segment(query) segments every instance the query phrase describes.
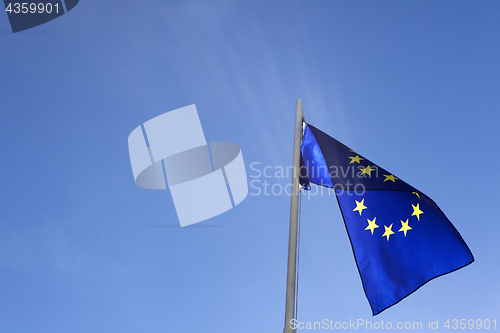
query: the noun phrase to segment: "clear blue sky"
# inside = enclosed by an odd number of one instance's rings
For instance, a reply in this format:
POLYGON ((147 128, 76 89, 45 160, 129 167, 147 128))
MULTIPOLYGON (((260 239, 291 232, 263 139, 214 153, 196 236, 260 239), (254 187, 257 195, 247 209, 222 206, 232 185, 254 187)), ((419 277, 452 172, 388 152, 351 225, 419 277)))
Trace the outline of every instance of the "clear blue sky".
MULTIPOLYGON (((250 195, 233 210, 189 228, 180 228, 169 191, 143 190, 134 184, 126 138, 135 127, 159 114, 196 103, 207 141, 231 141, 241 146, 250 182, 257 173, 249 167, 255 161, 261 166, 286 166, 291 163, 295 100, 302 97, 306 120, 430 196, 440 206, 471 248, 476 260, 471 266, 432 281, 398 304, 373 318, 366 300, 336 199, 327 193, 303 199, 299 303, 300 321, 345 321, 361 319, 389 322, 439 321, 440 327, 448 319, 496 319, 500 329, 500 255, 498 206, 500 131, 500 1, 353 1, 323 0, 292 1, 160 1, 136 2, 82 0, 71 12, 47 24, 12 35, 6 13, 0 13, 0 241, 0 327, 2 332, 230 332, 279 332, 283 330, 289 207, 287 195, 250 195)), ((267 178, 270 184, 287 185, 289 178, 267 178)))

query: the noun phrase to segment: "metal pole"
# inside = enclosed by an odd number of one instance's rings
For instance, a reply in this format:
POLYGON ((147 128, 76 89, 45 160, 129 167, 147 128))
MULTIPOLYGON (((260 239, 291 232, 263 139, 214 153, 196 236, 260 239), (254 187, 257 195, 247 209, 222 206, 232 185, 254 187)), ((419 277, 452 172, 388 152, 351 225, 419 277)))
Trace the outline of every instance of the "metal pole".
POLYGON ((298 99, 296 103, 296 112, 294 137, 293 160, 292 192, 291 196, 290 217, 289 237, 288 256, 287 281, 286 292, 285 323, 283 333, 293 333, 296 331, 291 328, 292 319, 296 319, 294 311, 295 305, 296 269, 297 245, 298 204, 299 194, 299 183, 300 153, 303 115, 302 104, 302 100, 298 99))

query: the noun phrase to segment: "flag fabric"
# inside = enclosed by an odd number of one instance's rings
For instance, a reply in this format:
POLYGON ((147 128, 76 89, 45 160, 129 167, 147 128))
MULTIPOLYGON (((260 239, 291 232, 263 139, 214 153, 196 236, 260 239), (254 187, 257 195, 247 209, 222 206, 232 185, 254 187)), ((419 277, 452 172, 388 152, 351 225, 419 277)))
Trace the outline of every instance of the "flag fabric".
POLYGON ((433 278, 452 272, 473 262, 473 255, 459 233, 436 204, 427 196, 400 179, 311 125, 305 125, 301 149, 302 160, 301 185, 307 189, 309 182, 334 189, 341 210, 365 293, 374 315, 397 303, 433 278))

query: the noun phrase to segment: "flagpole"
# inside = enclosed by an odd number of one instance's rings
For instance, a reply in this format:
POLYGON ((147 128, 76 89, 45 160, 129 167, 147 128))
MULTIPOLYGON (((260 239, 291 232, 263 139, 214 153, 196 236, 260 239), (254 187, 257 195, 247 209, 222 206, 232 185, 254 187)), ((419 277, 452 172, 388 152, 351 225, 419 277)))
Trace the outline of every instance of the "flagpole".
POLYGON ((292 188, 291 194, 290 217, 288 256, 287 281, 286 292, 285 325, 283 333, 293 333, 296 331, 290 327, 292 319, 296 319, 295 314, 296 271, 297 245, 298 206, 299 196, 300 150, 301 145, 302 127, 303 117, 302 100, 297 98, 296 105, 295 126, 294 135, 292 188))

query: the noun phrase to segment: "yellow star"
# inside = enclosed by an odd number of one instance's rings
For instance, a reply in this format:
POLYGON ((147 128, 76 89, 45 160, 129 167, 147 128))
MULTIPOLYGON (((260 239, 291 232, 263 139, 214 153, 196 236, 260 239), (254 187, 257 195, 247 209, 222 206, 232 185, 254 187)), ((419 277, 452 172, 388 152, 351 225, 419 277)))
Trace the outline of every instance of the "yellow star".
POLYGON ((408 224, 408 218, 404 223, 401 219, 402 226, 400 230, 399 231, 399 232, 403 231, 406 238, 406 235, 407 231, 412 229, 408 224))
POLYGON ((349 158, 352 160, 348 163, 350 164, 354 162, 357 162, 359 165, 360 161, 360 160, 364 160, 364 158, 362 158, 358 155, 354 157, 349 156, 349 158))
POLYGON ((419 194, 417 192, 413 192, 411 193, 417 195, 418 198, 420 198, 419 194))
POLYGON ((383 235, 381 236, 383 237, 387 237, 387 241, 388 241, 391 234, 395 234, 394 233, 392 230, 392 228, 393 224, 392 224, 388 227, 384 225, 385 231, 383 235))
POLYGON ((384 182, 390 180, 394 182, 395 182, 396 179, 399 179, 393 175, 385 175, 385 174, 383 175, 387 178, 384 180, 384 182))
POLYGON ((366 208, 368 207, 364 206, 364 200, 363 198, 361 202, 357 202, 359 201, 355 200, 357 206, 356 207, 353 211, 359 211, 359 213, 361 216, 363 208, 364 209, 368 209, 366 208))
POLYGON ((364 174, 369 174, 367 175, 371 176, 371 171, 377 170, 374 168, 370 168, 369 164, 368 166, 364 168, 360 167, 360 169, 362 172, 360 175, 360 176, 364 174))
POLYGON ((373 236, 373 233, 375 228, 379 228, 378 224, 377 226, 375 222, 376 221, 376 217, 372 220, 367 219, 368 223, 368 227, 365 228, 365 230, 370 230, 373 236))
POLYGON ((412 206, 414 210, 412 214, 412 216, 416 215, 418 220, 419 220, 419 215, 424 213, 420 210, 419 205, 419 204, 418 202, 416 206, 415 207, 412 203, 412 206))

